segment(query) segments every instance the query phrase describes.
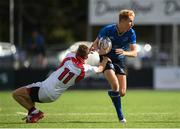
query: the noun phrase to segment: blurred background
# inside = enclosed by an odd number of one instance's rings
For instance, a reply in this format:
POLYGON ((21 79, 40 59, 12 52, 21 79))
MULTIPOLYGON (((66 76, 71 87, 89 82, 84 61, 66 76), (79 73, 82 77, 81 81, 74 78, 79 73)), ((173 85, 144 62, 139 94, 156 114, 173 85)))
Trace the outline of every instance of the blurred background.
MULTIPOLYGON (((134 28, 137 34, 138 56, 137 58, 127 58, 128 68, 128 88, 153 89, 180 89, 180 54, 179 50, 180 32, 180 0, 97 0, 25 0, 1 0, 0 3, 0 90, 13 89, 34 82, 44 80, 52 71, 56 69, 61 61, 62 54, 64 54, 75 42, 84 41, 93 42, 95 39, 100 29, 105 25, 118 22, 118 14, 121 9, 133 9, 136 15, 134 28)), ((97 76, 86 79, 73 88, 80 89, 84 88, 91 89, 101 89, 110 88, 106 81, 102 75, 97 75, 97 76)))

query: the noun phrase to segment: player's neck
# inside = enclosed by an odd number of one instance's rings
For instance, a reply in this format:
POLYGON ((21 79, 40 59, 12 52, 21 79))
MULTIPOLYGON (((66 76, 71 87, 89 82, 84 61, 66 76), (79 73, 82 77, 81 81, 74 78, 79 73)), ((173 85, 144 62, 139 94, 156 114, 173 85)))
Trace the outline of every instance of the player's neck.
POLYGON ((117 25, 119 33, 124 33, 125 31, 125 30, 121 24, 122 23, 118 23, 117 25))
POLYGON ((119 22, 117 25, 118 33, 119 35, 123 35, 126 31, 125 30, 119 22))
POLYGON ((85 60, 79 56, 76 55, 76 59, 81 63, 84 64, 85 62, 85 60))

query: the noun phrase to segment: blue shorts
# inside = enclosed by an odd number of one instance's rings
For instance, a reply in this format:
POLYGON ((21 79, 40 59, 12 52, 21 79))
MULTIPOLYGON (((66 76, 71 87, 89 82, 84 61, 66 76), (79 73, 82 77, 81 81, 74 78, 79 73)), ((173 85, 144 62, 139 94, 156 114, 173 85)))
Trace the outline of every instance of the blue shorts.
MULTIPOLYGON (((127 71, 127 70, 125 66, 125 59, 120 60, 116 61, 118 60, 114 61, 116 60, 112 60, 112 62, 108 61, 103 72, 106 70, 107 70, 111 69, 115 71, 115 74, 126 75, 127 71)), ((100 55, 100 61, 102 61, 102 57, 100 55)))

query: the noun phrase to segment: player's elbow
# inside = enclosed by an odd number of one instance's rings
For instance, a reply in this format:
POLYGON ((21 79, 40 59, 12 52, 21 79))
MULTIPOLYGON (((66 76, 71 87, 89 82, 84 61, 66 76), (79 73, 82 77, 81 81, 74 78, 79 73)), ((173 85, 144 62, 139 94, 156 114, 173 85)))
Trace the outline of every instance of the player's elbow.
POLYGON ((134 57, 137 57, 137 53, 136 54, 135 52, 134 57))
POLYGON ((132 57, 137 57, 137 52, 133 52, 132 57))

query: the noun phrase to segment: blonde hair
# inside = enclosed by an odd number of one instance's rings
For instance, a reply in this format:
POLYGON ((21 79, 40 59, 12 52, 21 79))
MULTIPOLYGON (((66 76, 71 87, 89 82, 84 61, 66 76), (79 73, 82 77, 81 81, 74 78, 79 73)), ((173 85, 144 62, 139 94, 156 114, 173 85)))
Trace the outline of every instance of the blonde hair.
POLYGON ((126 10, 121 10, 119 14, 119 21, 123 20, 122 19, 126 20, 131 16, 135 17, 135 14, 133 10, 129 10, 125 9, 126 10))

